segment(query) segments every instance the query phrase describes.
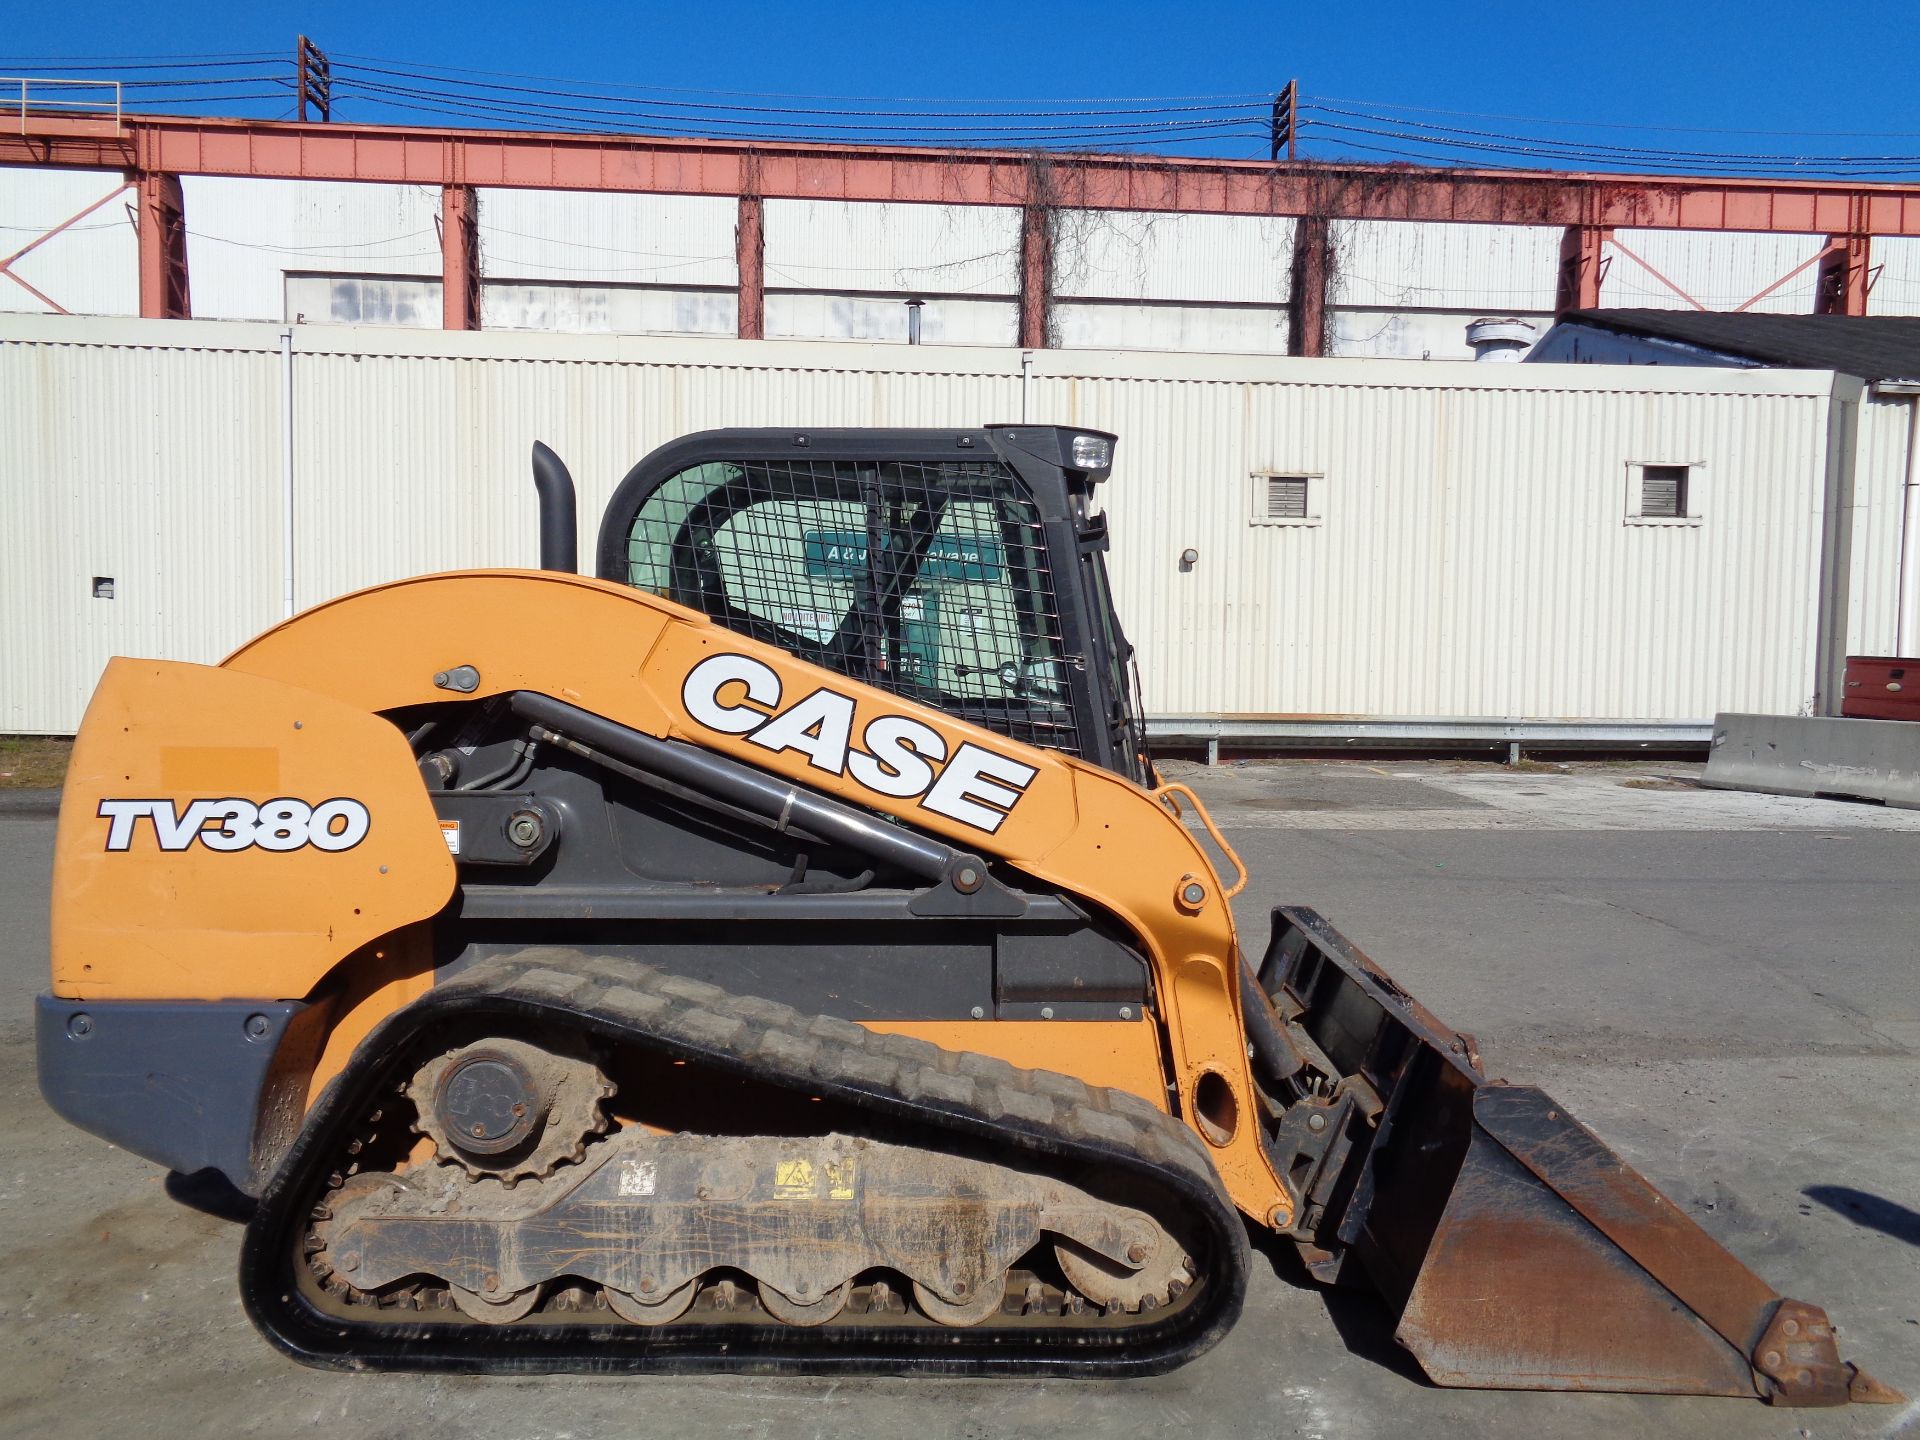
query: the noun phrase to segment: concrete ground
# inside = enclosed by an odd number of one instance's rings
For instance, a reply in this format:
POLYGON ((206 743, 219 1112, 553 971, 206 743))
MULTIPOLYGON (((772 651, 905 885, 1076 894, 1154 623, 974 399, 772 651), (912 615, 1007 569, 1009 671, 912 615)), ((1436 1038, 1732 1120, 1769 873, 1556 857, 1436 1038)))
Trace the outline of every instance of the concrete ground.
MULTIPOLYGON (((1316 905, 1449 1023, 1479 1036, 1490 1072, 1541 1084, 1784 1292, 1825 1304, 1841 1327, 1843 1351, 1887 1382, 1920 1397, 1920 811, 1701 792, 1667 778, 1685 767, 1577 767, 1570 773, 1393 762, 1177 767, 1207 798, 1256 879, 1235 904, 1249 949, 1264 943, 1267 909, 1283 901, 1316 905)), ((1745 1401, 1447 1391, 1428 1386, 1395 1350, 1377 1308, 1330 1300, 1269 1259, 1259 1259, 1244 1319, 1216 1350, 1168 1377, 1124 1383, 552 1378, 522 1381, 319 1374, 283 1361, 250 1331, 233 1290, 239 1228, 174 1201, 154 1168, 62 1124, 39 1101, 33 1077, 29 997, 44 984, 51 819, 0 814, 0 1176, 0 1433, 39 1437, 195 1433, 247 1436, 314 1430, 363 1437, 825 1436, 1193 1435, 1355 1437, 1419 1435, 1817 1437, 1920 1435, 1920 1405, 1781 1412, 1745 1401)))

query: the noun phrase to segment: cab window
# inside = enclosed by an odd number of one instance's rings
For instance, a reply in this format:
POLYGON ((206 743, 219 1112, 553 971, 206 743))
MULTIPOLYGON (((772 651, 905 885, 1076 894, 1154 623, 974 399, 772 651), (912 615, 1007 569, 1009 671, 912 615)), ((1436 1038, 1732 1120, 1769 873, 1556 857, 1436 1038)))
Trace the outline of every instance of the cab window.
POLYGON ((1077 751, 1058 614, 1037 509, 998 462, 878 463, 778 461, 705 463, 669 477, 643 501, 628 531, 628 581, 839 673, 952 712, 1030 743, 1077 751))

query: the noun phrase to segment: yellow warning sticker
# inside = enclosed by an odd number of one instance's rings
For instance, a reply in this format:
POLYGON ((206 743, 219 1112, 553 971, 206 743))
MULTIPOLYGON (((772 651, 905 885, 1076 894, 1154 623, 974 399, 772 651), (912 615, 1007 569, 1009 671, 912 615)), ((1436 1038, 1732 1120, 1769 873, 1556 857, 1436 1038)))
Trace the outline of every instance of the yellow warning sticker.
POLYGON ((836 1163, 829 1163, 825 1166, 828 1189, 828 1198, 834 1200, 854 1200, 855 1162, 849 1158, 836 1163))
POLYGON ((776 1161, 774 1191, 776 1198, 794 1199, 815 1198, 817 1194, 817 1179, 815 1167, 811 1161, 804 1159, 776 1161))
POLYGON ((824 1199, 849 1201, 855 1199, 856 1165, 852 1158, 817 1165, 808 1159, 776 1160, 774 1182, 774 1197, 784 1199, 822 1199, 824 1181, 824 1199))

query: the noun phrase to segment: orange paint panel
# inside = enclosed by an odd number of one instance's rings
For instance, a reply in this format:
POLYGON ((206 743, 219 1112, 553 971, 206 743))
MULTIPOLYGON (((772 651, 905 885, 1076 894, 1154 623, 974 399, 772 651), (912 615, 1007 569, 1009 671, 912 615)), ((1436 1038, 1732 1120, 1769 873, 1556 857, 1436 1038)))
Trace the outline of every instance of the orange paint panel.
POLYGON ((647 730, 663 727, 665 713, 642 684, 638 668, 666 621, 656 610, 633 604, 634 590, 553 572, 469 572, 397 582, 318 606, 252 641, 222 663, 227 668, 292 680, 304 676, 351 704, 370 710, 468 697, 436 687, 432 677, 452 666, 473 665, 481 674, 479 696, 532 688, 647 730))
POLYGON ((434 983, 431 942, 425 927, 414 927, 393 937, 378 951, 356 957, 360 965, 346 967, 341 992, 331 996, 334 1020, 308 1085, 307 1102, 309 1109, 328 1083, 339 1073, 374 1026, 391 1013, 428 992, 434 983))
MULTIPOLYGON (((377 937, 438 912, 454 890, 454 869, 404 738, 391 724, 366 710, 279 682, 203 666, 116 658, 97 688, 73 751, 56 840, 52 941, 54 994, 132 999, 301 998, 346 954, 377 937), (258 792, 199 773, 194 784, 174 789, 165 778, 166 757, 217 735, 243 751, 269 751, 278 780, 258 792)), ((259 779, 267 763, 253 755, 240 767, 259 779)))
POLYGON ((223 795, 234 792, 249 791, 262 794, 277 793, 280 780, 280 750, 271 746, 162 746, 159 752, 161 786, 169 793, 192 795, 223 795))

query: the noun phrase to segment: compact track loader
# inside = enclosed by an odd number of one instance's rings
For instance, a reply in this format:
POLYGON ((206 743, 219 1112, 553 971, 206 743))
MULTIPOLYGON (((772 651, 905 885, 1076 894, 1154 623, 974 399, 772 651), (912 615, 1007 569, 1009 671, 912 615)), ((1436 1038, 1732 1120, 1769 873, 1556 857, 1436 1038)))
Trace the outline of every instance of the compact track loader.
POLYGON ((1019 425, 955 431, 712 431, 667 444, 632 469, 605 511, 593 578, 575 574, 573 484, 552 452, 535 447, 543 570, 446 573, 383 585, 307 610, 212 666, 115 659, 79 734, 58 828, 51 990, 37 1010, 42 1090, 71 1121, 176 1171, 217 1171, 258 1202, 242 1247, 243 1302, 272 1343, 306 1363, 360 1369, 1147 1374, 1182 1364, 1221 1338, 1243 1305, 1251 1227, 1291 1240, 1316 1278, 1374 1287, 1424 1370, 1442 1385, 1709 1393, 1807 1405, 1893 1397, 1841 1358, 1824 1312, 1776 1294, 1541 1091, 1485 1077, 1472 1038, 1439 1022, 1310 909, 1277 910, 1265 949, 1243 950, 1228 903, 1246 877, 1196 798, 1155 776, 1103 565, 1108 533, 1094 503, 1115 439, 1089 430, 1019 425))

